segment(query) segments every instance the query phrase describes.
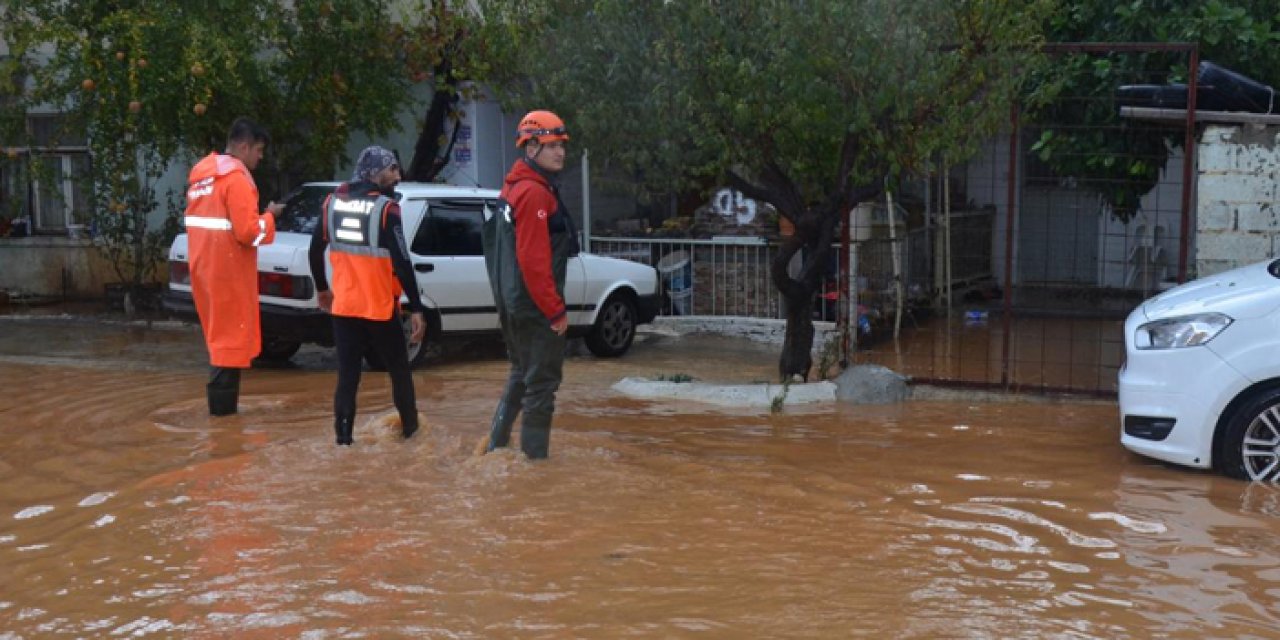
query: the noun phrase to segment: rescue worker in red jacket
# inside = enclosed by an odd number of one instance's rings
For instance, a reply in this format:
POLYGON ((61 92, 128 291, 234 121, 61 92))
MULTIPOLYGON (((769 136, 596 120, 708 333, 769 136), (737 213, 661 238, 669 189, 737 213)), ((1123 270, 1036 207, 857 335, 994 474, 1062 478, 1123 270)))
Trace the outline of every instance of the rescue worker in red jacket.
POLYGON ((400 316, 400 293, 406 294, 410 311, 411 341, 420 342, 425 334, 424 306, 417 287, 402 226, 400 209, 394 187, 400 180, 400 168, 393 153, 376 145, 361 151, 352 181, 340 185, 325 201, 323 218, 314 231, 308 255, 321 307, 331 313, 338 358, 338 378, 334 398, 336 444, 352 445, 358 386, 361 375, 361 362, 366 351, 372 350, 385 365, 391 379, 393 400, 401 420, 402 434, 407 439, 419 429, 415 393, 400 316), (327 246, 332 270, 332 290, 326 275, 324 253, 327 246))
POLYGON ((488 450, 507 446, 516 416, 523 412, 520 439, 522 452, 530 459, 547 458, 556 391, 561 383, 568 319, 564 295, 568 259, 578 254, 578 241, 573 221, 559 194, 553 176, 564 169, 568 135, 562 120, 550 111, 530 111, 518 125, 516 145, 523 153, 507 174, 496 211, 483 225, 484 255, 510 363, 509 376, 492 421, 488 450))
POLYGON ((190 170, 184 221, 189 239, 189 263, 193 298, 208 349, 212 371, 206 388, 209 411, 214 417, 237 413, 241 370, 248 367, 261 350, 257 247, 274 241, 275 219, 284 206, 272 202, 263 213, 259 211, 259 194, 251 174, 262 159, 269 137, 265 129, 251 120, 239 118, 231 124, 224 153, 210 153, 190 170))

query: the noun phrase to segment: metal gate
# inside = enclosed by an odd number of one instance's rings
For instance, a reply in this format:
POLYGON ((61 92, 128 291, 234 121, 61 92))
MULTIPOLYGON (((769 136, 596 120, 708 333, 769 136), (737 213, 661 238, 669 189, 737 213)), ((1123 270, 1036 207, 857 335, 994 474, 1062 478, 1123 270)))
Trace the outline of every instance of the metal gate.
POLYGON ((923 223, 936 237, 952 226, 950 249, 937 246, 931 254, 934 273, 952 274, 932 279, 932 301, 903 315, 899 337, 871 336, 856 353, 854 361, 883 364, 922 382, 1026 391, 1113 395, 1124 354, 1123 319, 1145 299, 1186 279, 1192 217, 1195 76, 1199 61, 1195 44, 1056 44, 1047 49, 1059 59, 1113 60, 1120 55, 1150 62, 1129 81, 1134 85, 1166 83, 1170 68, 1183 64, 1189 79, 1187 121, 1177 131, 1182 147, 1167 155, 1125 149, 1089 161, 1133 166, 1143 162, 1164 164, 1155 185, 1122 177, 1106 180, 1076 176, 1055 169, 1037 152, 1048 135, 1112 136, 1170 135, 1169 125, 1116 118, 1114 124, 1090 126, 1069 116, 1097 109, 1120 111, 1114 95, 1062 95, 1056 108, 1032 113, 1019 107, 1012 112, 1007 130, 964 166, 939 170, 923 178, 923 223), (994 220, 987 238, 955 235, 955 223, 978 212, 990 214, 994 220), (1103 194, 1126 188, 1142 195, 1131 210, 1110 206, 1103 194), (956 265, 986 263, 990 270, 956 269, 956 265), (1193 149, 1190 162, 1182 150, 1193 149))

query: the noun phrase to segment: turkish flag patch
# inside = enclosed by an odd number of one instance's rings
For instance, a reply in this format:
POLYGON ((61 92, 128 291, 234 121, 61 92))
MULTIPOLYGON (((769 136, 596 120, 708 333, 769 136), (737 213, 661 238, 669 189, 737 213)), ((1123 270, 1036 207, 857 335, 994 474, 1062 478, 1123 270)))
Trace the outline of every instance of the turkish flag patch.
POLYGON ((543 209, 539 209, 537 213, 537 217, 541 220, 545 220, 547 218, 548 214, 547 210, 543 209))

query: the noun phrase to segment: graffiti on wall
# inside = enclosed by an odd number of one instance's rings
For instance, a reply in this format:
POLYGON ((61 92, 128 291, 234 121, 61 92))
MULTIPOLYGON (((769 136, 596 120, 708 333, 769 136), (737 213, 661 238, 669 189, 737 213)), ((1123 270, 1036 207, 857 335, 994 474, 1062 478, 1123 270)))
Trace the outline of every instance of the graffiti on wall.
POLYGON ((740 225, 750 224, 755 220, 758 206, 755 200, 748 198, 741 192, 730 188, 724 188, 717 192, 710 204, 712 212, 726 218, 730 218, 740 225))

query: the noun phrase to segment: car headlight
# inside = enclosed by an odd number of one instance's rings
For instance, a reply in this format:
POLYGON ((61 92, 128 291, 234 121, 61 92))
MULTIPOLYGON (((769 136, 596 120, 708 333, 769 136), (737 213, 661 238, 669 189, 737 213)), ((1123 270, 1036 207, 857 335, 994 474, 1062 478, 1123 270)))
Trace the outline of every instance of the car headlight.
POLYGON ((1231 317, 1218 313, 1207 313, 1164 319, 1146 323, 1137 328, 1134 345, 1138 349, 1172 349, 1197 346, 1206 344, 1230 325, 1233 321, 1231 317))

